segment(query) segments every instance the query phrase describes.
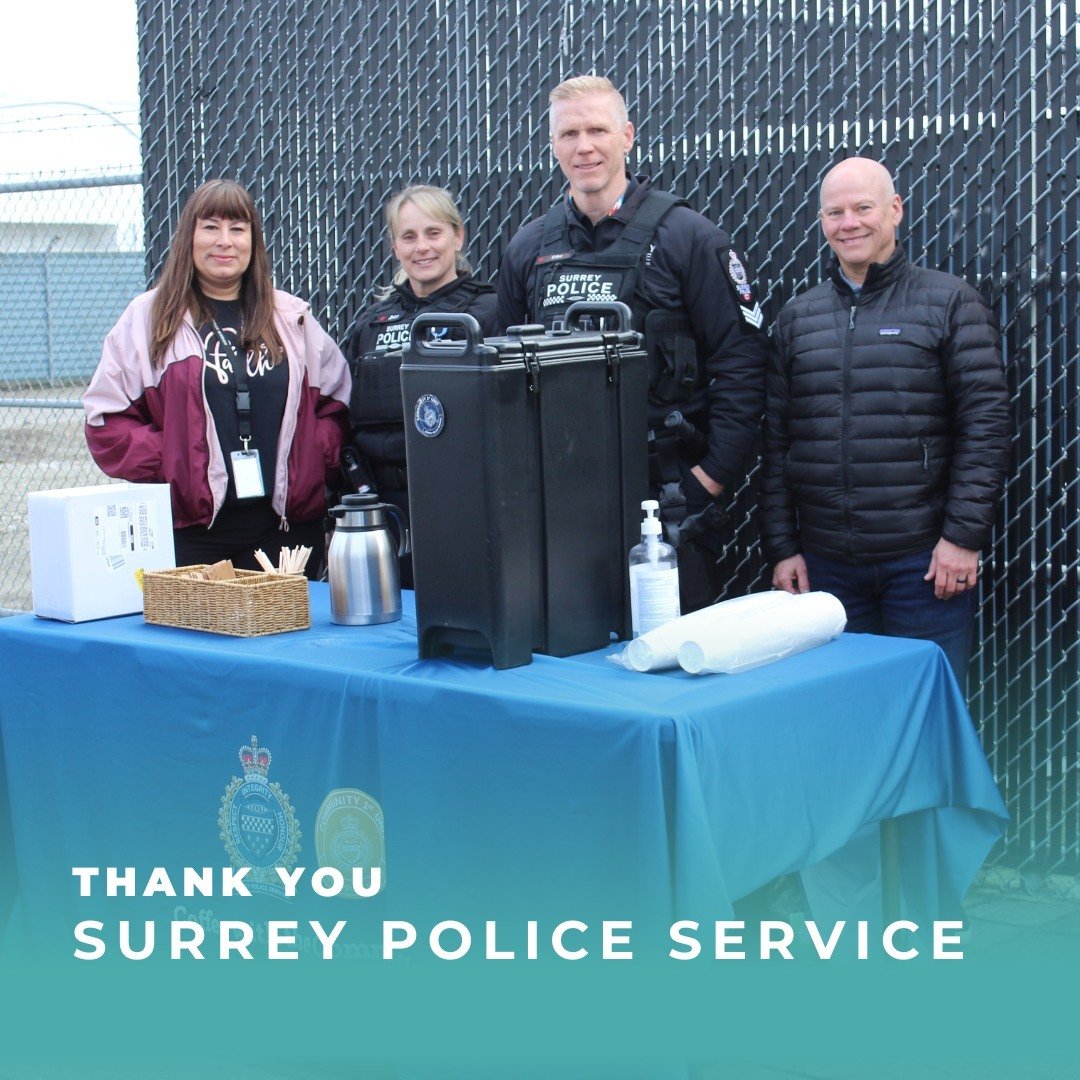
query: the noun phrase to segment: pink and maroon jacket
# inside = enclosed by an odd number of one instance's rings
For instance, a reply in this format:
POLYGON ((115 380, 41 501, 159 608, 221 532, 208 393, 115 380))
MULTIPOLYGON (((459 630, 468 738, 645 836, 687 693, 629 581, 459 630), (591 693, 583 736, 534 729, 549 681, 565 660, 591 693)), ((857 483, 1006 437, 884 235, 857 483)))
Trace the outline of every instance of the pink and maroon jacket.
MULTIPOLYGON (((133 482, 169 482, 175 528, 211 524, 223 503, 227 485, 227 467, 204 392, 204 358, 201 338, 188 315, 158 368, 151 366, 149 345, 150 315, 154 292, 136 296, 107 337, 100 362, 83 400, 87 443, 96 463, 107 475, 133 482)), ((285 347, 290 378, 280 437, 271 504, 283 520, 311 521, 326 512, 324 484, 337 476, 341 448, 347 431, 351 376, 341 351, 311 315, 309 305, 285 292, 275 291, 275 325, 285 347)))

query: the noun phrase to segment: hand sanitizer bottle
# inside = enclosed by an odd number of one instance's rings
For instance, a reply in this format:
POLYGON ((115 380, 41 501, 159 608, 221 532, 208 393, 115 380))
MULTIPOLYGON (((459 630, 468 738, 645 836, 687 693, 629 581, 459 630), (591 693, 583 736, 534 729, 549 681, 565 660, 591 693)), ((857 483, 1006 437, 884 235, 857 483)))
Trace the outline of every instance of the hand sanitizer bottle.
POLYGON ((641 526, 641 543, 633 547, 629 554, 629 573, 633 637, 637 637, 681 615, 676 550, 661 539, 662 526, 658 517, 659 503, 655 500, 645 500, 640 505, 646 513, 641 526))

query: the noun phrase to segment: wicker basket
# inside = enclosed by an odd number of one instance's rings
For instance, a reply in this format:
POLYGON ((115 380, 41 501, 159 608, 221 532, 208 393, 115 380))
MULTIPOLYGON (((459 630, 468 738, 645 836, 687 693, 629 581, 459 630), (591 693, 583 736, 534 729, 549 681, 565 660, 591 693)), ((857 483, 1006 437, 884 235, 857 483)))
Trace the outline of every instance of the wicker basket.
POLYGON ((146 573, 143 578, 144 619, 148 623, 243 637, 259 636, 310 628, 310 615, 307 578, 302 575, 281 575, 237 569, 235 580, 221 581, 200 580, 182 576, 203 566, 190 566, 146 573))

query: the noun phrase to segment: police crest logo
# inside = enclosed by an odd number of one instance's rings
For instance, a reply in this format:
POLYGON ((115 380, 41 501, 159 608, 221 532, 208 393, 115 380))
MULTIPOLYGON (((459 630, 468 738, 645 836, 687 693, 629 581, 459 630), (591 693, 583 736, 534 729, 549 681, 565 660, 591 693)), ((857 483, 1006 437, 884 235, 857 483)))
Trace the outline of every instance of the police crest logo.
POLYGON ((728 251, 728 276, 739 299, 740 305, 740 313, 744 321, 756 329, 760 329, 764 322, 764 314, 759 303, 754 302, 752 289, 750 285, 747 273, 737 254, 733 251, 728 251))
POLYGON ((443 430, 445 423, 445 414, 442 403, 436 396, 429 394, 424 394, 417 400, 414 410, 414 424, 418 432, 424 437, 433 438, 438 436, 443 430))
MULTIPOLYGON (((319 867, 334 867, 341 871, 348 884, 353 868, 369 869, 379 867, 384 882, 386 869, 384 821, 382 808, 374 798, 359 789, 343 788, 333 790, 326 795, 318 811, 315 828, 315 844, 319 867)), ((351 897, 359 895, 347 884, 341 895, 351 897)))
POLYGON ((251 890, 284 899, 284 889, 274 867, 283 866, 290 871, 295 867, 300 849, 300 828, 288 796, 282 790, 280 784, 268 780, 271 757, 269 750, 258 745, 257 736, 252 736, 250 746, 241 747, 238 754, 245 774, 242 778, 233 777, 222 797, 218 820, 221 837, 234 867, 251 867, 245 882, 251 890))
POLYGON ((749 303, 752 299, 752 292, 747 273, 735 251, 728 251, 728 270, 729 276, 742 302, 749 303))

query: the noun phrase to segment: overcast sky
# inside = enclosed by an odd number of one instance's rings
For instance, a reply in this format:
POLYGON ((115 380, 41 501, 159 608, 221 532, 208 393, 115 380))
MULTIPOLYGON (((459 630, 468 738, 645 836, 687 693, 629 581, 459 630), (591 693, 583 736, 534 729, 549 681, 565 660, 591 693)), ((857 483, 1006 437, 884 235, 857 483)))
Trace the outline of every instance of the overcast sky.
POLYGON ((18 0, 4 4, 0 46, 0 179, 75 173, 83 174, 139 167, 138 140, 124 125, 137 129, 138 107, 136 0, 18 0))

